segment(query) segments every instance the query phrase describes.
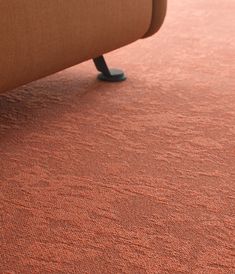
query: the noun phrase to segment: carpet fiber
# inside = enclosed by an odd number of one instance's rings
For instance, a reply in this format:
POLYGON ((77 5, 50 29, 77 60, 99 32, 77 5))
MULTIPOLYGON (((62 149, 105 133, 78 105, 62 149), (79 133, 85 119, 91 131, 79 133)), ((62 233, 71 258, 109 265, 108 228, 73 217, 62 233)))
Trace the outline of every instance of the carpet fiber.
POLYGON ((87 62, 0 96, 0 200, 1 206, 0 273, 57 273, 199 273, 235 273, 235 244, 234 240, 235 224, 234 206, 235 196, 235 98, 233 51, 235 39, 234 17, 235 3, 231 0, 191 0, 185 1, 171 0, 169 4, 168 16, 163 29, 157 36, 136 43, 107 55, 108 62, 125 70, 129 80, 120 84, 101 83, 95 79, 96 73, 92 62, 87 62))

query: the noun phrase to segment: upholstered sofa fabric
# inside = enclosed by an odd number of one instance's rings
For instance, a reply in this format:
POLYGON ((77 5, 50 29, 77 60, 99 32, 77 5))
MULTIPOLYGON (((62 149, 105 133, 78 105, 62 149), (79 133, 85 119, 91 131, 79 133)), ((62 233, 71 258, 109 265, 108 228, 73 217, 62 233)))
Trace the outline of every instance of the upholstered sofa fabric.
POLYGON ((151 34, 153 30, 152 24, 153 4, 153 0, 121 0, 117 1, 103 0, 52 0, 48 1, 34 0, 0 0, 0 34, 1 38, 0 49, 0 92, 2 92, 51 74, 84 61, 90 59, 128 44, 142 37, 147 33, 151 34))
POLYGON ((158 31, 161 27, 164 21, 166 15, 167 7, 167 0, 153 0, 152 20, 151 21, 150 27, 145 35, 145 37, 151 36, 152 35, 158 31))

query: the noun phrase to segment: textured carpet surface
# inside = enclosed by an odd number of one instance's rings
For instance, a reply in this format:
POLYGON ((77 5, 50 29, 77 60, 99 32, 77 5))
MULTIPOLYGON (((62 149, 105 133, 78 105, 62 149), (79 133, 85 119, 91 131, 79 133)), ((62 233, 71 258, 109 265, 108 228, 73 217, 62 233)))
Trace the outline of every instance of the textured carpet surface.
POLYGON ((235 100, 233 49, 235 39, 234 16, 235 2, 231 0, 189 0, 185 1, 171 0, 169 6, 168 17, 164 27, 159 35, 136 43, 108 55, 109 62, 124 69, 129 77, 127 82, 119 84, 105 84, 95 80, 96 72, 90 61, 0 96, 0 200, 1 206, 0 273, 149 273, 235 273, 235 219, 234 212, 235 190, 235 100))

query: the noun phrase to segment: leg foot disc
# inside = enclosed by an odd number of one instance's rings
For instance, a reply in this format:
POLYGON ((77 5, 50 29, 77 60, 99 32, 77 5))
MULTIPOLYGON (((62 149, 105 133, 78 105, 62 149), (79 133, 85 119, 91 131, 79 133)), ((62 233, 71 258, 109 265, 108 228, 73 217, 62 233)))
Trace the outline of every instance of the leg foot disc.
POLYGON ((99 80, 109 82, 121 82, 126 80, 126 77, 123 71, 118 69, 110 69, 110 75, 106 75, 102 73, 99 74, 98 77, 99 80))

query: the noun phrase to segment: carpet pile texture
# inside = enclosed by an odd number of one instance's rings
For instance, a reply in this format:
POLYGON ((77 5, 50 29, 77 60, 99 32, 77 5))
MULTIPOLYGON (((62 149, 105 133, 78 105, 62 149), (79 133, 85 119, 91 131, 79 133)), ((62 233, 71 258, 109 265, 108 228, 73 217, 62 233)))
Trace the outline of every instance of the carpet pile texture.
POLYGON ((185 1, 171 0, 166 22, 161 32, 152 38, 138 42, 107 55, 108 63, 126 70, 128 81, 118 84, 101 83, 96 80, 96 73, 92 62, 87 62, 7 93, 0 95, 0 244, 0 273, 44 273, 160 273, 214 273, 218 274, 235 273, 235 108, 234 57, 235 30, 234 25, 235 2, 230 0, 191 0, 185 1))

